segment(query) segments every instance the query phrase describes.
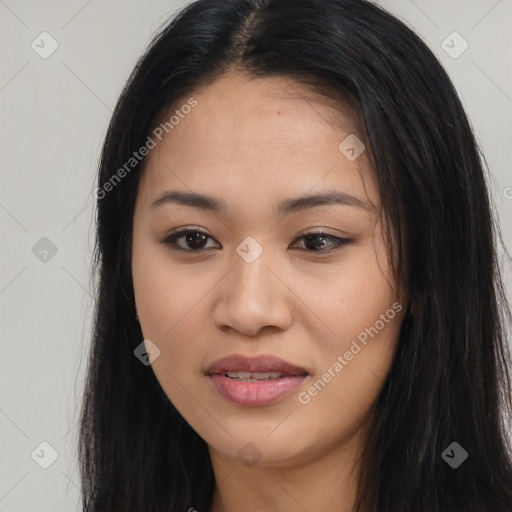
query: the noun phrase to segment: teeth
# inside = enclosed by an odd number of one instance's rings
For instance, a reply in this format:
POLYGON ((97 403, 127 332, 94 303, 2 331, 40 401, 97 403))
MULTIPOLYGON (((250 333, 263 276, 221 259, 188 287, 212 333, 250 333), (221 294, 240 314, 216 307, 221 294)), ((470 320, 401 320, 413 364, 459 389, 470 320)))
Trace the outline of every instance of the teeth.
POLYGON ((279 372, 231 372, 231 371, 224 374, 230 378, 247 381, 256 380, 275 380, 280 378, 284 375, 279 372))

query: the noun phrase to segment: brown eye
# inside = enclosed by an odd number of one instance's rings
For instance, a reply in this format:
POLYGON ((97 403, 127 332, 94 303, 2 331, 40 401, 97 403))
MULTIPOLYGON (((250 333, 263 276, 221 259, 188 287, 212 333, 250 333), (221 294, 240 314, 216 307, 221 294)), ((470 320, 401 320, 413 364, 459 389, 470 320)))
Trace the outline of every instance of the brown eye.
POLYGON ((299 240, 304 240, 304 244, 308 252, 329 252, 343 247, 353 241, 350 239, 342 238, 322 232, 310 233, 300 236, 299 240))
POLYGON ((184 230, 178 231, 165 238, 162 242, 163 243, 170 246, 174 249, 192 252, 198 252, 205 249, 205 245, 208 239, 213 239, 207 234, 201 231, 188 229, 184 230), (178 241, 182 241, 181 245, 178 241))

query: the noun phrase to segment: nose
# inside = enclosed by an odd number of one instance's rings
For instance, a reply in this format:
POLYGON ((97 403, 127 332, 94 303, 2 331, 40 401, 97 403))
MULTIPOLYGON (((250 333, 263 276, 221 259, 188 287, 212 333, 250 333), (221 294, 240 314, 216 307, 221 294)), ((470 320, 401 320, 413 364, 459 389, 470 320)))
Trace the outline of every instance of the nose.
POLYGON ((254 337, 266 328, 285 330, 290 326, 293 317, 292 310, 292 303, 293 293, 287 285, 285 277, 280 275, 279 268, 270 250, 264 250, 251 264, 235 253, 232 260, 234 265, 216 289, 217 297, 214 318, 217 327, 224 330, 231 329, 248 336, 254 337))

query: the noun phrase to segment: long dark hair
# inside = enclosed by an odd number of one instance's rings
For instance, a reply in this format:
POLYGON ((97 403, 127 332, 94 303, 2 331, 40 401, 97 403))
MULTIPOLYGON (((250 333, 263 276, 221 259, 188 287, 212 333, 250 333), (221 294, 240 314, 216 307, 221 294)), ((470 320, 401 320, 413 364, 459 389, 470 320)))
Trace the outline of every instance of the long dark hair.
POLYGON ((390 242, 388 248, 394 272, 410 298, 411 312, 403 321, 395 359, 379 396, 363 456, 355 512, 431 512, 476 511, 510 512, 512 508, 512 476, 510 426, 512 412, 510 355, 505 336, 511 316, 497 259, 498 229, 487 189, 483 161, 466 115, 446 72, 424 42, 401 22, 376 5, 363 0, 198 0, 185 7, 159 32, 129 78, 117 103, 105 140, 100 163, 97 198, 97 241, 93 268, 99 277, 93 336, 80 423, 79 454, 84 511, 208 511, 215 482, 206 442, 189 426, 163 392, 150 366, 142 365, 133 353, 144 337, 135 317, 131 264, 132 222, 136 195, 145 160, 126 168, 134 151, 143 146, 161 115, 230 69, 252 76, 282 76, 306 84, 323 96, 345 98, 358 108, 381 197, 390 242), (464 463, 454 470, 441 455, 455 441, 469 454, 464 463))

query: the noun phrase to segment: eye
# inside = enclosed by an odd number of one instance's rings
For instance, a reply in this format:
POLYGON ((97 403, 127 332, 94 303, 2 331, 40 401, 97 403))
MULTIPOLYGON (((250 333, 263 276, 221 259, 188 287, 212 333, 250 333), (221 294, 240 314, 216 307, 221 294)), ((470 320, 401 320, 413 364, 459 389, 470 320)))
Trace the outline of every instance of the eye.
POLYGON ((210 235, 196 229, 181 229, 183 230, 174 231, 163 240, 162 243, 169 246, 172 249, 193 252, 199 252, 205 248, 205 243, 208 238, 213 239, 210 235), (184 247, 177 242, 181 241, 185 244, 189 244, 184 247))
MULTIPOLYGON (((209 235, 201 230, 187 228, 175 231, 162 240, 162 243, 168 246, 173 250, 178 250, 190 252, 200 252, 206 249, 213 248, 206 245, 208 239, 215 240, 209 235)), ((321 231, 319 232, 305 233, 295 240, 304 240, 305 249, 298 249, 309 252, 322 252, 324 253, 339 249, 353 242, 353 239, 341 238, 321 231)))
POLYGON ((353 242, 352 239, 338 237, 321 231, 319 232, 313 232, 304 234, 299 237, 298 240, 304 240, 306 246, 313 246, 314 250, 302 249, 310 252, 322 252, 324 253, 333 251, 341 248, 353 242), (329 245, 329 249, 325 247, 329 245), (329 244, 326 242, 329 241, 329 244))

